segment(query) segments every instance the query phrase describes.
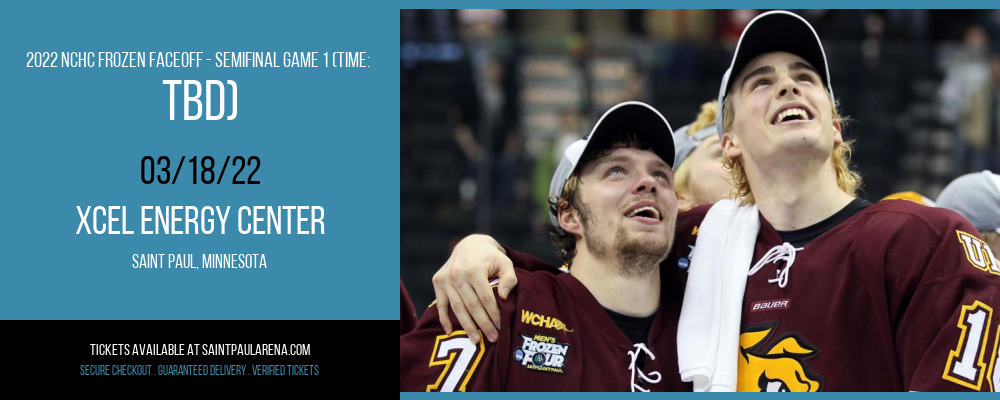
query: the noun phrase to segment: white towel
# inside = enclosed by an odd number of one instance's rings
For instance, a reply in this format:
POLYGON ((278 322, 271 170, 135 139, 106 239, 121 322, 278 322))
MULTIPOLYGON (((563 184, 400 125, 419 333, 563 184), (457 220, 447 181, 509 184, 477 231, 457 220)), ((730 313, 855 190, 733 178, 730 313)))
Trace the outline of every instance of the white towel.
POLYGON ((749 268, 751 264, 756 240, 760 226, 757 206, 738 206, 733 200, 721 200, 710 209, 700 227, 690 266, 678 329, 678 355, 679 369, 682 381, 693 382, 694 391, 735 391, 736 387, 739 335, 743 297, 749 268))

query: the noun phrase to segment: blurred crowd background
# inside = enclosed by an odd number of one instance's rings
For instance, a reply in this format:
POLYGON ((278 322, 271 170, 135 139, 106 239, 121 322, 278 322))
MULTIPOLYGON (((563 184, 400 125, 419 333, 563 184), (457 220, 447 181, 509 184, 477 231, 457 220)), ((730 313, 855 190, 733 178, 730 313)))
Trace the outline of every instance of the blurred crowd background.
MULTIPOLYGON (((419 312, 434 299, 430 277, 447 259, 454 244, 469 233, 486 233, 517 249, 557 262, 548 238, 549 223, 544 206, 551 177, 565 147, 588 133, 596 119, 613 104, 628 100, 645 101, 660 110, 675 129, 693 122, 701 104, 716 98, 721 79, 744 26, 763 10, 400 10, 401 101, 400 108, 400 273, 419 312)), ((957 175, 987 169, 1000 171, 1000 10, 795 10, 814 25, 826 49, 834 92, 850 122, 844 137, 857 139, 853 161, 864 178, 862 196, 873 202, 893 192, 916 191, 932 199, 957 175)))

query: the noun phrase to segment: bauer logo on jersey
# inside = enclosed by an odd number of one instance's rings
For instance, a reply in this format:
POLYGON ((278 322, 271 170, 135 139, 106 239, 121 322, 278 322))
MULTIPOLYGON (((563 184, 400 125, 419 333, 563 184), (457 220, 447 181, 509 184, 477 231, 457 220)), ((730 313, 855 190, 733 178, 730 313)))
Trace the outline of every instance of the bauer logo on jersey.
POLYGON ((569 343, 558 343, 555 337, 547 336, 538 334, 529 336, 521 334, 522 340, 521 347, 514 351, 514 360, 528 370, 548 372, 561 374, 564 373, 564 369, 569 348, 569 343))
POLYGON ((788 309, 790 304, 790 299, 776 299, 770 300, 759 301, 752 303, 751 312, 771 311, 781 309, 788 309))
POLYGON ((558 330, 569 333, 573 332, 573 329, 568 329, 565 323, 558 319, 536 313, 526 310, 521 310, 521 319, 522 323, 540 327, 558 330))
POLYGON ((956 231, 959 241, 962 245, 965 251, 966 256, 969 262, 976 268, 983 271, 995 274, 1000 275, 1000 266, 996 258, 988 244, 979 239, 974 235, 961 231, 956 231))

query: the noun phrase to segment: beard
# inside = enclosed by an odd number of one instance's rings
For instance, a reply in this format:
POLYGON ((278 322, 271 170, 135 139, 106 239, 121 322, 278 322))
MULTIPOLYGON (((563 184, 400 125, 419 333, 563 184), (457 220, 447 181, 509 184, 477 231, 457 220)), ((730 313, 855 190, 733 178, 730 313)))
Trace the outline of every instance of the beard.
MULTIPOLYGON (((619 259, 619 274, 626 278, 636 278, 649 275, 667 255, 671 241, 662 236, 650 235, 643 235, 639 238, 627 234, 623 228, 619 228, 615 236, 615 246, 619 259)), ((673 231, 671 227, 668 235, 672 237, 673 231)))
POLYGON ((609 261, 609 255, 614 258, 613 264, 618 266, 618 273, 625 278, 635 278, 649 275, 667 255, 673 242, 674 230, 674 220, 665 218, 664 223, 668 224, 665 236, 654 235, 642 233, 629 234, 622 225, 617 228, 611 244, 596 231, 612 229, 610 223, 600 223, 606 221, 594 221, 584 206, 580 211, 584 234, 584 240, 593 256, 609 261))

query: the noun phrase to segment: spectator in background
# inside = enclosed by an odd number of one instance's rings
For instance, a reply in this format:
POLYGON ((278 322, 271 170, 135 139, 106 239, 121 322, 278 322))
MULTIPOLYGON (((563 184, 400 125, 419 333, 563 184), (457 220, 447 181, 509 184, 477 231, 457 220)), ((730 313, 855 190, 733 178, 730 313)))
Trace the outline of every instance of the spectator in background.
POLYGON ((959 115, 958 123, 965 151, 964 159, 968 164, 964 170, 978 170, 987 169, 1000 170, 1000 155, 997 150, 1000 145, 1000 124, 997 119, 1000 114, 1000 54, 994 53, 989 56, 988 67, 988 79, 980 85, 978 89, 970 95, 965 106, 959 115))
POLYGON ((732 188, 731 182, 727 178, 729 174, 723 167, 722 154, 722 147, 718 138, 716 124, 717 100, 702 104, 699 115, 693 123, 677 130, 674 134, 675 147, 677 151, 675 158, 675 188, 678 198, 678 210, 687 210, 703 204, 712 204, 724 198, 728 198, 732 188))
POLYGON ((715 10, 688 10, 668 9, 666 10, 647 10, 644 14, 644 23, 647 34, 652 37, 670 41, 682 41, 707 42, 713 39, 715 26, 715 10))
POLYGON ((459 21, 463 28, 463 35, 467 38, 474 37, 483 38, 487 38, 495 36, 498 30, 503 26, 506 21, 506 10, 492 9, 462 9, 457 12, 459 21))
POLYGON ((967 28, 963 44, 963 51, 955 55, 957 59, 951 60, 951 65, 946 66, 946 75, 940 91, 943 110, 942 115, 947 121, 957 121, 961 112, 972 93, 979 89, 988 77, 988 68, 986 60, 986 52, 989 45, 989 41, 984 28, 977 26, 967 28))
MULTIPOLYGON (((699 72, 698 55, 698 49, 699 45, 709 42, 713 39, 715 28, 715 10, 646 10, 644 21, 645 29, 651 38, 662 40, 662 46, 656 52, 664 59, 665 65, 660 73, 673 81, 687 81, 695 78, 699 72)), ((627 99, 624 100, 635 100, 636 98, 627 99)))
POLYGON ((937 199, 937 206, 947 208, 957 212, 969 220, 978 231, 981 237, 992 252, 992 256, 988 260, 980 256, 977 260, 990 263, 994 266, 997 261, 995 255, 1000 254, 1000 175, 994 174, 987 170, 981 172, 966 174, 954 180, 945 187, 937 199))
POLYGON ((533 171, 532 188, 534 208, 539 211, 533 218, 533 226, 541 235, 548 228, 549 220, 546 210, 549 203, 549 185, 553 174, 566 149, 572 144, 583 137, 579 129, 580 123, 580 114, 575 108, 566 108, 561 112, 556 133, 538 154, 533 171))
POLYGON ((490 59, 475 74, 477 96, 475 103, 462 105, 465 111, 458 107, 453 108, 450 119, 454 129, 455 140, 469 162, 469 175, 461 184, 462 202, 467 209, 473 202, 489 211, 501 205, 509 203, 511 194, 513 166, 520 150, 520 139, 516 128, 518 115, 515 88, 505 76, 505 68, 498 60, 490 59))
POLYGON ((873 11, 866 14, 864 20, 864 27, 865 37, 862 42, 861 47, 861 51, 865 66, 872 68, 878 67, 881 61, 881 45, 884 37, 885 21, 879 13, 873 11))
POLYGON ((990 85, 990 69, 987 59, 987 52, 989 41, 986 31, 977 24, 968 28, 965 33, 962 51, 954 55, 946 69, 946 75, 939 92, 941 108, 941 116, 944 121, 956 125, 961 139, 956 147, 955 160, 964 160, 970 164, 962 167, 963 170, 975 170, 984 168, 980 151, 990 125, 990 113, 988 92, 983 93, 983 88, 990 85))
POLYGON ((509 76, 503 61, 510 61, 503 30, 507 21, 507 11, 491 9, 464 9, 456 11, 463 43, 469 52, 474 77, 475 99, 471 104, 458 104, 462 109, 462 116, 457 124, 453 122, 456 141, 469 162, 469 176, 461 182, 459 189, 461 194, 463 208, 470 209, 474 206, 477 210, 477 230, 488 230, 493 215, 498 206, 509 203, 511 193, 513 164, 519 152, 520 142, 516 129, 518 114, 516 81, 509 76))

